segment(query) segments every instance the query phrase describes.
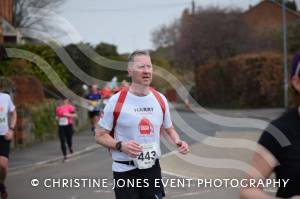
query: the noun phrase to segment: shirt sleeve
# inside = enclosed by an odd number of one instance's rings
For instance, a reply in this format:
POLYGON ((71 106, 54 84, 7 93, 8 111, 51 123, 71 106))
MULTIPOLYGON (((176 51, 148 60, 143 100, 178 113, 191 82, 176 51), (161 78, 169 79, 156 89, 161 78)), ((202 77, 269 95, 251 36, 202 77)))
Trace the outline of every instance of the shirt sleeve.
MULTIPOLYGON (((267 127, 265 131, 262 134, 259 140, 258 139, 258 143, 266 149, 279 161, 280 161, 280 153, 282 148, 280 144, 276 139, 270 132, 270 127, 267 127)), ((281 130, 282 132, 282 129, 281 130)))
POLYGON ((98 123, 99 126, 109 131, 111 131, 113 126, 113 114, 115 106, 115 103, 113 99, 111 98, 107 103, 104 109, 104 111, 103 118, 100 119, 98 123))
POLYGON ((167 100, 163 95, 163 99, 165 103, 166 108, 164 118, 163 124, 164 128, 171 128, 173 126, 170 113, 169 105, 167 100))
POLYGON ((75 107, 72 105, 70 105, 70 113, 75 113, 75 107))
POLYGON ((9 103, 8 104, 8 108, 9 112, 13 112, 15 110, 15 106, 12 101, 11 97, 8 95, 8 99, 9 103))
POLYGON ((56 108, 55 112, 57 117, 61 117, 61 112, 59 107, 56 107, 56 108))

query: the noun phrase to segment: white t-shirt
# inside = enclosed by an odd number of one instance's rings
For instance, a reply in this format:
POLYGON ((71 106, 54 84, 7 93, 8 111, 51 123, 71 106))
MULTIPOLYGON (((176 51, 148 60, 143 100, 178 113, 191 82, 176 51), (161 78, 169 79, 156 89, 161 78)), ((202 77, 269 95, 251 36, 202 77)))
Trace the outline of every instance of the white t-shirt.
MULTIPOLYGON (((147 96, 137 96, 129 92, 128 92, 126 97, 118 119, 117 123, 115 127, 115 133, 114 138, 118 141, 124 141, 135 140, 138 144, 155 143, 158 150, 157 157, 159 158, 161 155, 160 142, 160 129, 163 124, 163 128, 168 128, 172 127, 172 123, 168 104, 167 99, 161 94, 162 98, 164 101, 166 108, 164 120, 162 109, 158 101, 155 97, 151 91, 147 96)), ((113 124, 113 113, 118 99, 120 94, 120 92, 111 97, 108 102, 104 110, 104 114, 103 118, 99 121, 99 125, 106 130, 111 131, 113 124)), ((122 152, 112 150, 112 159, 118 161, 129 161, 134 160, 126 154, 122 152)), ((120 163, 113 162, 112 170, 118 172, 123 172, 131 170, 137 168, 135 167, 120 163)))
POLYGON ((15 109, 15 107, 12 101, 10 96, 9 95, 4 93, 0 93, 0 135, 5 135, 9 129, 8 122, 8 114, 9 112, 13 112, 15 109))

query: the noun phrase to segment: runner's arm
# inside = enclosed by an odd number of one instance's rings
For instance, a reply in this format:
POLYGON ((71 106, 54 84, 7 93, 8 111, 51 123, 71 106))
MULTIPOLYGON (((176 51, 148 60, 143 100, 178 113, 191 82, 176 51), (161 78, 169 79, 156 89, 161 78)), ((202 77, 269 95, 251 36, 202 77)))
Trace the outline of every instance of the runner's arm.
POLYGON ((166 135, 168 142, 169 140, 170 144, 174 144, 177 146, 179 152, 183 154, 187 154, 189 152, 189 148, 187 143, 185 141, 181 140, 178 134, 174 128, 173 126, 169 128, 166 128, 165 131, 166 135))
MULTIPOLYGON (((252 179, 264 179, 271 175, 272 172, 277 163, 276 159, 275 159, 271 153, 261 146, 259 144, 253 156, 251 163, 251 167, 246 178, 249 180, 252 179)), ((276 197, 268 195, 264 191, 259 188, 255 187, 251 186, 253 187, 242 187, 240 190, 240 198, 243 199, 250 199, 254 198, 259 199, 275 199, 276 197)))
POLYGON ((75 113, 64 113, 64 116, 67 117, 74 117, 72 118, 77 117, 77 114, 75 113))
POLYGON ((15 128, 17 119, 17 113, 15 108, 14 111, 11 112, 11 117, 10 126, 8 127, 15 128))
POLYGON ((110 136, 110 132, 109 131, 105 129, 100 127, 101 126, 95 125, 97 126, 95 130, 95 137, 96 143, 111 149, 116 150, 116 145, 117 141, 113 138, 110 136))
MULTIPOLYGON (((109 131, 105 129, 98 126, 97 125, 95 132, 95 137, 96 143, 113 150, 116 150, 116 146, 117 142, 114 138, 112 138, 109 131)), ((132 140, 128 141, 122 141, 121 147, 121 151, 127 154, 131 157, 135 158, 136 157, 142 152, 142 148, 136 141, 132 140)))
POLYGON ((11 140, 13 137, 13 132, 14 130, 12 129, 15 129, 17 118, 17 113, 15 108, 10 114, 11 114, 11 120, 8 132, 4 135, 5 139, 7 140, 11 140))

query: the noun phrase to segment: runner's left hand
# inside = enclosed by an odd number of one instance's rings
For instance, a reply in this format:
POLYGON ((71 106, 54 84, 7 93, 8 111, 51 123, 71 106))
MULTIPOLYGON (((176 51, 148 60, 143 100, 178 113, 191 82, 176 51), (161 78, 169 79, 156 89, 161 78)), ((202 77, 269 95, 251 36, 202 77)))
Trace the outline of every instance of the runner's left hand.
POLYGON ((184 141, 180 140, 176 142, 176 143, 178 150, 181 154, 187 154, 189 152, 189 148, 187 143, 184 141))

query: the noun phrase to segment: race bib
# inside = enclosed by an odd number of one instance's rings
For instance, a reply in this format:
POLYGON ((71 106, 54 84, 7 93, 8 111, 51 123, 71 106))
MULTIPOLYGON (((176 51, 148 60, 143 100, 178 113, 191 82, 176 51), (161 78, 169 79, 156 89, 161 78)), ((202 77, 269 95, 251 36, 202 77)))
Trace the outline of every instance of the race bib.
POLYGON ((91 104, 93 107, 96 107, 98 103, 98 101, 92 101, 91 104))
POLYGON ((59 118, 59 124, 60 126, 64 126, 68 125, 68 118, 66 117, 63 117, 59 118))
POLYGON ((4 114, 0 114, 0 127, 6 127, 7 125, 7 118, 4 114))
POLYGON ((146 169, 150 168, 154 165, 156 160, 158 156, 158 152, 157 145, 156 143, 151 143, 147 144, 141 144, 141 145, 143 148, 143 152, 133 160, 135 165, 138 169, 146 169))

